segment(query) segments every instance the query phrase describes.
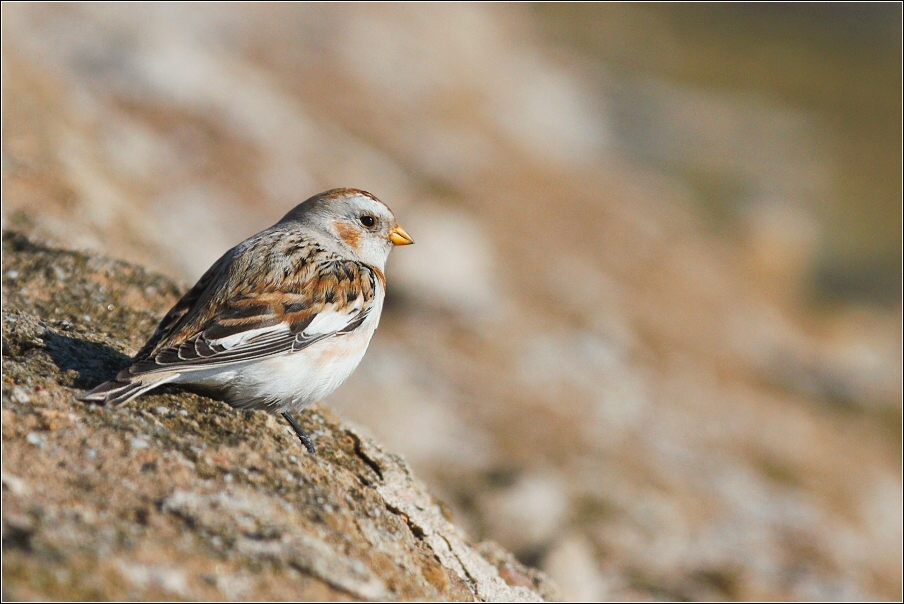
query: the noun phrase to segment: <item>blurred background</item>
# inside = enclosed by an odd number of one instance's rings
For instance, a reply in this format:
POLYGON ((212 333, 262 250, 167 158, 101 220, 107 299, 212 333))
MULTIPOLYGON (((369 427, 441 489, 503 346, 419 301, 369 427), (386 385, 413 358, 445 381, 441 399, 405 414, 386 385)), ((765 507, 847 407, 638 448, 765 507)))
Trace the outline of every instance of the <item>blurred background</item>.
POLYGON ((389 205, 418 245, 394 251, 387 268, 389 295, 383 321, 359 370, 326 402, 408 459, 474 539, 494 539, 556 578, 566 599, 900 600, 902 596, 901 5, 220 5, 2 4, 2 225, 66 247, 96 250, 161 271, 188 286, 223 252, 316 192, 339 186, 368 189, 389 205))

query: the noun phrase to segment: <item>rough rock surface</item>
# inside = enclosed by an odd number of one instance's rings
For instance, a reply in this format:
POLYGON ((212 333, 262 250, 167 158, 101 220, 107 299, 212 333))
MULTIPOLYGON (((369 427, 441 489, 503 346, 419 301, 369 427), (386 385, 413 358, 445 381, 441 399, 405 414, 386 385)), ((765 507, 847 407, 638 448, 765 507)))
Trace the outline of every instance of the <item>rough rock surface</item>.
POLYGON ((444 505, 431 496, 405 463, 320 406, 298 417, 319 448, 317 458, 308 455, 285 423, 266 412, 234 410, 223 403, 172 388, 112 409, 80 403, 73 395, 107 378, 124 365, 180 291, 174 283, 126 263, 42 246, 16 233, 3 234, 3 479, 3 599, 120 600, 178 599, 353 600, 399 599, 536 601, 556 597, 551 581, 490 542, 473 546, 451 521, 444 505))

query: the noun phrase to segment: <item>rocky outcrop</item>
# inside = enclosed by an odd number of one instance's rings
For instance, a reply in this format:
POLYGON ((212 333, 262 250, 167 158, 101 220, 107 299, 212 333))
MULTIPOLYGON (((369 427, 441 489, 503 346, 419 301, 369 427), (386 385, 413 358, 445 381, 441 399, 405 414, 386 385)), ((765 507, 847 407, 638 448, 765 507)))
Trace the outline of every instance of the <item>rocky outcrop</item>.
POLYGON ((5 233, 3 240, 3 372, 2 395, 3 465, 3 599, 192 599, 316 600, 321 599, 538 600, 556 597, 549 580, 492 543, 472 544, 455 525, 443 504, 432 497, 402 458, 392 454, 321 405, 299 416, 300 423, 316 442, 318 457, 309 456, 287 425, 265 412, 235 410, 223 403, 172 388, 112 409, 77 402, 75 395, 105 379, 125 365, 181 291, 173 282, 132 265, 101 257, 45 247, 15 233, 5 233))

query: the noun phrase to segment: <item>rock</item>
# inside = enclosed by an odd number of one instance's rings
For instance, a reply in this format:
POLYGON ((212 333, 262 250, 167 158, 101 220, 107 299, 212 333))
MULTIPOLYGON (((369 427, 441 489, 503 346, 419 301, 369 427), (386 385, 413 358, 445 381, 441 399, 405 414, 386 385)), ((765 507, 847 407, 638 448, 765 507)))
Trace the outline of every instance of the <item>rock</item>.
POLYGON ((318 457, 308 456, 286 424, 264 412, 236 410, 220 402, 170 388, 113 409, 83 404, 73 397, 123 368, 179 292, 175 285, 140 268, 101 257, 44 247, 12 232, 3 237, 3 599, 121 599, 398 600, 540 601, 557 597, 550 580, 491 543, 474 545, 446 516, 445 509, 413 474, 407 464, 319 405, 300 415, 299 420, 317 444, 318 457))

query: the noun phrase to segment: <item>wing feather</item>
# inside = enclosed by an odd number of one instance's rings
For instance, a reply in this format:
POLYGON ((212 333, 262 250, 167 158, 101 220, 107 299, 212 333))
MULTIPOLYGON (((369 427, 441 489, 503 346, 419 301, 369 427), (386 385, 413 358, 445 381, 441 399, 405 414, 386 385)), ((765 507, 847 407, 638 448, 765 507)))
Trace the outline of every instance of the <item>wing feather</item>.
POLYGON ((237 253, 235 248, 221 258, 166 315, 152 337, 136 357, 136 362, 124 372, 132 376, 174 371, 189 372, 251 361, 289 352, 297 352, 317 342, 350 333, 364 322, 373 307, 382 279, 380 272, 363 264, 340 259, 303 258, 294 272, 296 279, 251 290, 245 287, 243 296, 230 298, 220 295, 223 289, 243 291, 241 287, 235 287, 229 282, 249 283, 251 266, 242 266, 243 255, 237 253), (216 287, 226 280, 226 287, 216 287))
POLYGON ((145 359, 163 342, 170 340, 173 336, 192 315, 192 310, 197 308, 210 298, 215 285, 222 280, 222 276, 226 271, 239 248, 237 247, 228 251, 215 262, 202 276, 198 281, 166 314, 151 337, 134 357, 136 361, 145 359))

